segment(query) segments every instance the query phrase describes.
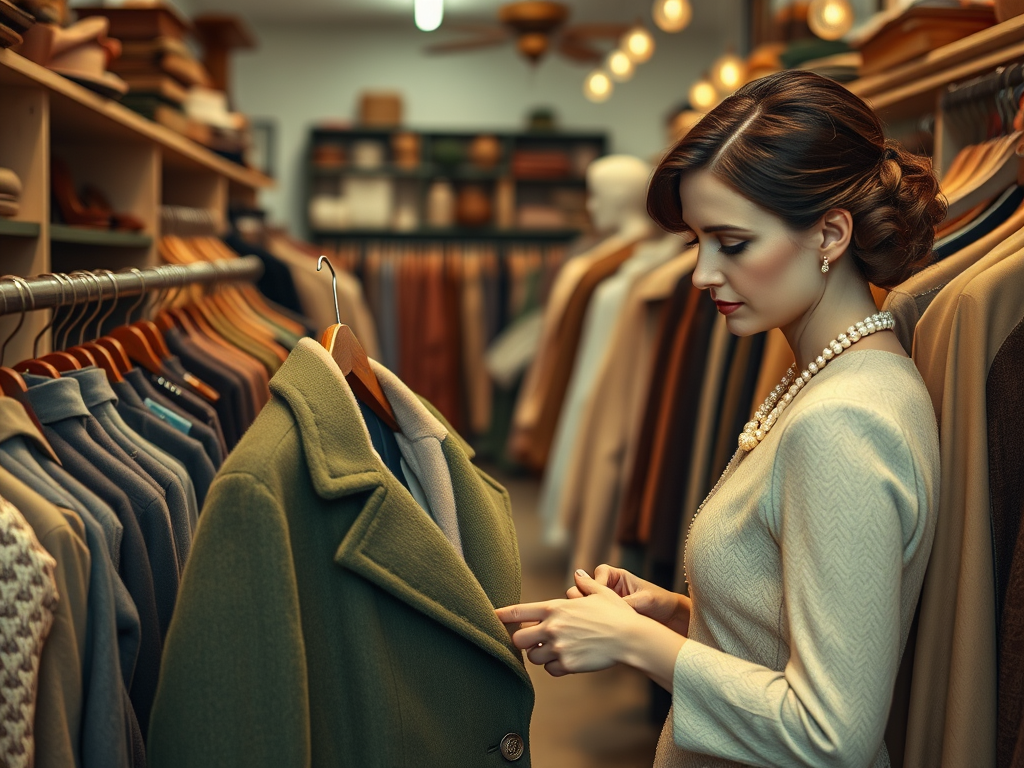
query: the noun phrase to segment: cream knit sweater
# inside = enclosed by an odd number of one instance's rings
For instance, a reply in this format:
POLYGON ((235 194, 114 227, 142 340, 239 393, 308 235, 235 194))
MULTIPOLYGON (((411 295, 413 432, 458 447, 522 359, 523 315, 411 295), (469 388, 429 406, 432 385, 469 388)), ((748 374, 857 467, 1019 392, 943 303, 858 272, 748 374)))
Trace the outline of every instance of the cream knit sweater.
POLYGON ((882 740, 896 675, 923 580, 933 536, 939 477, 938 435, 930 398, 912 360, 880 350, 850 350, 828 364, 798 395, 760 446, 731 463, 728 477, 694 523, 685 558, 694 608, 689 637, 675 663, 673 705, 658 747, 655 768, 736 766, 883 768, 890 762, 882 740))

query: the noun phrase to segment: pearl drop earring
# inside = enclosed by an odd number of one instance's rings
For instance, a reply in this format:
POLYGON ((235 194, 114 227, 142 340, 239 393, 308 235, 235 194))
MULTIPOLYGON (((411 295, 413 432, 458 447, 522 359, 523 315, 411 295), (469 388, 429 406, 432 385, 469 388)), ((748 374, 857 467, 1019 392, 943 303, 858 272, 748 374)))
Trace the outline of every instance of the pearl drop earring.
POLYGON ((827 255, 823 259, 823 263, 821 267, 821 272, 824 274, 828 273, 829 269, 830 269, 827 255))

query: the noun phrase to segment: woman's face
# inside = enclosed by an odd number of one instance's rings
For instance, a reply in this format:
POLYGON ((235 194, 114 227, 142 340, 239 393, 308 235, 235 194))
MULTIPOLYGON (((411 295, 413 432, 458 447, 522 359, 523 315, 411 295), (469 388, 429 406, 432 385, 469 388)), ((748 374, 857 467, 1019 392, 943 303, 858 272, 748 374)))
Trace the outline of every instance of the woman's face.
POLYGON ((720 312, 726 315, 728 330, 735 335, 746 336, 777 327, 785 328, 801 318, 821 297, 824 287, 824 275, 820 272, 819 251, 822 234, 814 229, 805 233, 792 230, 782 220, 751 202, 706 170, 684 176, 680 184, 683 218, 692 231, 691 241, 699 248, 697 265, 693 275, 693 284, 700 289, 708 289, 720 312))

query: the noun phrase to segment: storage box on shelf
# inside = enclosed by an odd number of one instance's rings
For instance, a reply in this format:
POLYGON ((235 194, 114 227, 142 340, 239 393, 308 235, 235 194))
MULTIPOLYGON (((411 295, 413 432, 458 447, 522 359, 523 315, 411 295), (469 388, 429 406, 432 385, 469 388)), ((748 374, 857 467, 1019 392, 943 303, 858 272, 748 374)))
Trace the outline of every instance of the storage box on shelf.
MULTIPOLYGON (((206 208, 225 220, 229 202, 253 205, 259 189, 272 186, 272 180, 260 173, 231 162, 192 141, 7 50, 0 50, 0 168, 11 168, 23 183, 17 215, 0 219, 0 273, 22 275, 78 269, 142 267, 159 263, 156 244, 160 234, 160 205, 169 204, 206 208), (113 211, 129 215, 143 226, 138 232, 68 225, 57 216, 52 204, 52 175, 55 164, 65 163, 78 193, 87 182, 102 192, 113 211)), ((11 341, 5 357, 9 362, 30 356, 33 336, 46 322, 45 312, 28 313, 22 330, 11 341)), ((0 318, 0 339, 5 338, 18 320, 17 316, 0 318)))
POLYGON ((308 163, 306 209, 310 238, 316 241, 386 239, 568 240, 587 228, 585 205, 585 173, 588 163, 606 152, 607 140, 605 134, 552 132, 520 133, 484 131, 417 131, 365 128, 346 129, 318 128, 312 131, 308 163))

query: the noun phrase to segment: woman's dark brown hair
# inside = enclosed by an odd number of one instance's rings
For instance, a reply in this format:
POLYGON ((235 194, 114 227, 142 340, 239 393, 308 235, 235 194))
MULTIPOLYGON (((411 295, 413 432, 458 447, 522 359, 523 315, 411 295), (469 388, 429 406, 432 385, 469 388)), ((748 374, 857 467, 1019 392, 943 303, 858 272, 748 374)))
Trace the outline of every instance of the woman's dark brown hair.
POLYGON ((868 281, 886 289, 899 283, 929 261, 936 227, 947 211, 929 160, 906 152, 897 142, 885 139, 879 118, 861 99, 836 82, 809 72, 788 70, 746 84, 704 117, 664 158, 653 175, 646 204, 651 217, 669 232, 688 231, 680 198, 680 179, 687 173, 707 169, 746 198, 783 220, 791 229, 802 231, 814 226, 827 211, 838 208, 850 211, 854 226, 850 252, 868 281))

